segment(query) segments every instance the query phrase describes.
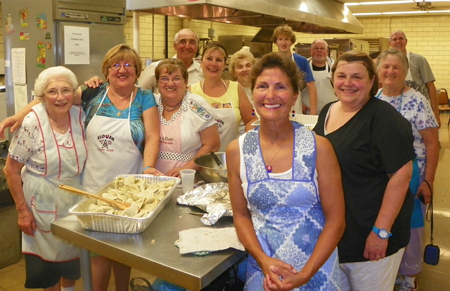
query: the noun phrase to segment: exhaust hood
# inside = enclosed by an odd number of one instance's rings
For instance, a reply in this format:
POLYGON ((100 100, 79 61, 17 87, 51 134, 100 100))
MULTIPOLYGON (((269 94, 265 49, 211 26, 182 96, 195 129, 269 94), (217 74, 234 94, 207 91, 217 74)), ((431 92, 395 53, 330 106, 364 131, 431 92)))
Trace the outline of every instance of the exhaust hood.
POLYGON ((160 14, 216 22, 243 25, 264 28, 266 30, 272 30, 282 24, 286 24, 292 27, 294 31, 307 33, 320 34, 334 34, 363 33, 363 27, 343 3, 336 0, 127 0, 127 10, 138 11, 156 14, 160 14))

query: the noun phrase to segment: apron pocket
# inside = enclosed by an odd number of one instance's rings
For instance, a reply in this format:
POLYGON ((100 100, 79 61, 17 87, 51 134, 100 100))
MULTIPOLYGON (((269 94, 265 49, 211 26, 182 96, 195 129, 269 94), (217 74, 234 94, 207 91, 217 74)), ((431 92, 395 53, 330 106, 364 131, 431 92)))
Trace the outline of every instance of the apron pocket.
POLYGON ((38 229, 43 232, 51 232, 50 224, 51 222, 56 220, 57 214, 56 209, 56 205, 53 203, 40 203, 33 201, 31 206, 32 210, 38 229))

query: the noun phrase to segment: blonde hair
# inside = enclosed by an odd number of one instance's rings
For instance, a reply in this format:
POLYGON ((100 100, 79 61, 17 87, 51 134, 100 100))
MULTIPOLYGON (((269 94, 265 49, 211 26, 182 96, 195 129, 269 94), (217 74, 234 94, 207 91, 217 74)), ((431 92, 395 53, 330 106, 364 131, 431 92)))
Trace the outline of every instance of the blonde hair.
POLYGON ((227 59, 228 55, 228 53, 224 45, 216 41, 211 41, 204 47, 202 57, 202 61, 206 52, 210 50, 219 50, 224 56, 225 60, 227 59))
POLYGON ((112 65, 117 63, 123 60, 130 59, 134 60, 135 69, 137 79, 140 75, 142 70, 142 62, 140 57, 138 53, 132 48, 126 44, 119 44, 110 49, 106 54, 103 60, 102 67, 102 72, 107 80, 108 76, 108 70, 112 65))
POLYGON ((235 72, 235 68, 241 61, 246 59, 247 60, 253 65, 256 63, 256 60, 251 52, 245 50, 241 50, 233 54, 230 60, 229 67, 229 72, 232 77, 234 76, 235 72))

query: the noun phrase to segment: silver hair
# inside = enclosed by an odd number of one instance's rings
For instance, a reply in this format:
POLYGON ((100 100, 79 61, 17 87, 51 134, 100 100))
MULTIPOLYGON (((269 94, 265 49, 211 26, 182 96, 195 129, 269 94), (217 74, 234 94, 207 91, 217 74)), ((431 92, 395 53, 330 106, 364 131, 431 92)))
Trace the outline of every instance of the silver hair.
POLYGON ((180 33, 188 31, 193 33, 195 35, 196 39, 197 46, 199 43, 199 38, 196 32, 190 29, 184 28, 186 29, 182 29, 175 34, 174 39, 174 43, 178 43, 179 39, 179 35, 180 33))
POLYGON ((403 34, 403 35, 405 39, 406 40, 407 40, 406 33, 405 35, 404 31, 400 30, 395 30, 397 31, 392 32, 389 38, 389 42, 393 41, 392 40, 392 36, 395 34, 403 34))
POLYGON ((317 42, 321 41, 325 43, 326 45, 326 49, 330 48, 329 47, 327 42, 323 39, 316 39, 311 43, 311 47, 317 42))
POLYGON ((40 73, 38 77, 35 81, 34 88, 35 95, 38 97, 42 97, 44 94, 44 92, 51 81, 54 81, 55 79, 62 80, 66 81, 74 90, 78 87, 78 82, 76 77, 74 73, 69 69, 63 66, 54 66, 56 67, 51 67, 44 70, 40 73))
POLYGON ((396 56, 402 63, 402 68, 406 76, 407 73, 409 68, 409 63, 407 58, 405 54, 399 50, 394 48, 390 48, 381 52, 377 58, 377 71, 379 71, 382 63, 387 56, 390 55, 396 56))

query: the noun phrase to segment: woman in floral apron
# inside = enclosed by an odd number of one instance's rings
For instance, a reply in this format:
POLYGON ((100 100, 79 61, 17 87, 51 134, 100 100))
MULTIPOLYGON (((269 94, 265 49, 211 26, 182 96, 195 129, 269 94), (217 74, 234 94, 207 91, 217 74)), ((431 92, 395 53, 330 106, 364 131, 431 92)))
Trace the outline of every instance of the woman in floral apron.
POLYGON ((245 290, 340 290, 340 277, 337 253, 337 245, 344 231, 344 202, 340 171, 336 156, 331 145, 325 138, 317 136, 300 123, 289 120, 291 108, 298 97, 300 73, 295 63, 275 53, 265 55, 254 67, 252 71, 253 98, 256 110, 260 116, 261 125, 243 135, 237 140, 232 142, 227 150, 228 180, 233 211, 233 219, 239 239, 249 253, 245 290))

